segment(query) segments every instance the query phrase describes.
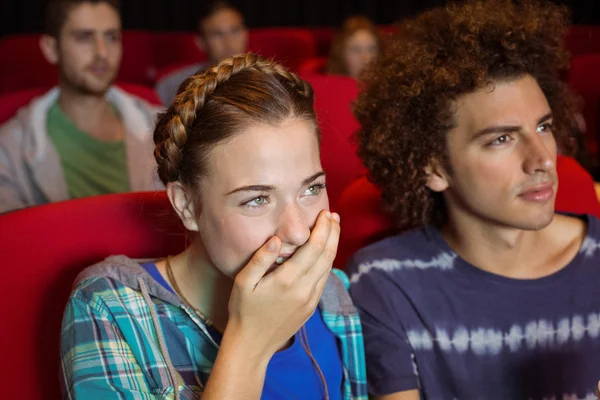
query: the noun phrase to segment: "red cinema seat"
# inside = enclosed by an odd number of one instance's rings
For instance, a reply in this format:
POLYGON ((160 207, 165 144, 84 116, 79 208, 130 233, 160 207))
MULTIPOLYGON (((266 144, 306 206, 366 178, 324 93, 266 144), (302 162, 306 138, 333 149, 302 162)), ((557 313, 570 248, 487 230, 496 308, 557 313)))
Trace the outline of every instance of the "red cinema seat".
POLYGON ((329 55, 331 43, 333 39, 335 33, 335 29, 331 27, 311 27, 307 29, 309 29, 313 36, 316 44, 316 56, 322 56, 326 57, 329 55))
MULTIPOLYGON (((341 216, 342 226, 340 241, 338 252, 334 266, 343 269, 352 255, 361 248, 378 240, 397 232, 394 222, 393 216, 384 211, 381 202, 381 191, 365 177, 361 177, 350 184, 343 192, 339 200, 337 210, 341 216)), ((600 218, 600 207, 594 188, 594 182, 590 174, 573 159, 565 156, 558 156, 557 165, 559 184, 555 206, 556 210, 566 212, 579 214, 588 213, 600 218)))
POLYGON ((262 28, 250 30, 249 35, 249 50, 267 58, 271 58, 281 63, 290 69, 295 71, 301 62, 305 59, 316 56, 316 46, 314 37, 309 30, 297 28, 262 28))
POLYGON ((46 92, 50 88, 37 88, 33 89, 27 89, 0 95, 0 125, 12 118, 20 108, 26 105, 34 98, 40 96, 46 92))
POLYGON ((115 85, 117 86, 126 92, 132 95, 140 98, 145 100, 151 104, 157 106, 161 106, 162 104, 157 94, 154 89, 143 85, 139 85, 134 83, 123 82, 119 82, 115 85))
POLYGON ((165 192, 148 192, 99 196, 39 206, 0 215, 0 251, 3 256, 2 271, 6 299, 11 299, 2 308, 2 318, 11 325, 0 330, 0 341, 4 358, 3 378, 8 384, 2 392, 5 399, 47 400, 61 399, 59 376, 59 348, 62 313, 76 276, 82 269, 112 255, 124 254, 136 258, 155 258, 177 253, 183 250, 186 242, 183 226, 172 211, 165 192))
POLYGON ((321 132, 321 159, 323 167, 327 174, 327 189, 331 208, 335 210, 338 199, 345 187, 351 182, 364 173, 364 168, 356 153, 357 147, 353 139, 355 132, 359 129, 359 125, 352 113, 352 105, 358 94, 358 87, 353 79, 340 76, 314 75, 302 77, 312 85, 315 95, 315 107, 321 132))
POLYGON ((297 73, 301 75, 324 74, 326 66, 328 61, 328 57, 314 57, 302 61, 298 67, 297 73))
POLYGON ((159 73, 157 77, 157 82, 160 78, 160 70, 173 65, 186 65, 204 62, 207 58, 206 53, 200 50, 196 43, 196 39, 197 33, 193 32, 162 32, 156 38, 156 46, 155 50, 156 56, 156 64, 159 69, 159 73))
POLYGON ((153 87, 155 82, 157 69, 157 62, 156 51, 158 39, 157 39, 160 34, 141 30, 124 30, 122 36, 122 47, 123 45, 122 59, 117 79, 118 81, 135 83, 148 86, 153 87))
POLYGON ((47 87, 55 85, 58 81, 58 74, 56 66, 52 65, 46 61, 39 46, 40 34, 21 34, 6 36, 0 39, 0 54, 3 54, 3 59, 0 65, 0 94, 6 93, 39 87, 47 87))
POLYGON ((559 155, 557 159, 557 170, 559 183, 559 187, 557 192, 555 206, 556 210, 566 212, 579 214, 588 213, 600 218, 600 204, 596 195, 593 177, 573 158, 559 155))
POLYGON ((565 45, 567 49, 573 57, 586 54, 600 53, 600 27, 596 26, 591 26, 575 25, 570 27, 565 38, 565 45))

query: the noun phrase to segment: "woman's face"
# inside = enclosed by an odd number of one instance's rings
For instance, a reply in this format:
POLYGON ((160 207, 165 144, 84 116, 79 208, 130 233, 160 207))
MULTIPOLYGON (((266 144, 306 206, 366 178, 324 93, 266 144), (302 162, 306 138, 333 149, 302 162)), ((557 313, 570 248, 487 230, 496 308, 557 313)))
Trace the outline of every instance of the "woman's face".
POLYGON ((214 148, 209 155, 208 174, 201 180, 201 209, 198 214, 198 230, 209 260, 225 275, 233 277, 243 268, 255 252, 273 236, 278 236, 283 244, 280 256, 288 258, 301 246, 306 243, 320 211, 329 207, 325 184, 325 176, 320 163, 319 145, 314 126, 307 120, 289 119, 277 126, 259 124, 253 125, 214 148))
POLYGON ((377 57, 379 49, 378 48, 377 39, 372 32, 364 29, 357 31, 346 40, 343 56, 345 65, 349 76, 357 78, 365 67, 377 57))

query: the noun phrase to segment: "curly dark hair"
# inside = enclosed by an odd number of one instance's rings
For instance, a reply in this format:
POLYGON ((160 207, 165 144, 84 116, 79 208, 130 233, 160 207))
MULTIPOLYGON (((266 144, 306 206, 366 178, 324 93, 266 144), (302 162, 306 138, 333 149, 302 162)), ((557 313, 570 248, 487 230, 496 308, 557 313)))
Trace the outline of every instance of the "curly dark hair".
POLYGON ((553 111, 556 141, 563 152, 569 152, 571 148, 570 132, 574 125, 573 114, 577 104, 561 78, 561 72, 568 68, 569 56, 564 47, 563 39, 567 29, 569 17, 565 7, 533 1, 515 3, 509 0, 475 0, 459 5, 455 4, 428 11, 401 24, 399 33, 376 64, 365 74, 362 91, 356 103, 355 113, 362 127, 357 136, 359 147, 358 153, 369 171, 369 179, 382 189, 383 202, 397 218, 400 230, 431 224, 439 226, 445 222, 446 214, 441 194, 433 192, 427 188, 425 167, 434 159, 448 165, 446 134, 453 126, 452 104, 459 96, 473 92, 494 81, 518 78, 529 74, 537 80, 553 111))

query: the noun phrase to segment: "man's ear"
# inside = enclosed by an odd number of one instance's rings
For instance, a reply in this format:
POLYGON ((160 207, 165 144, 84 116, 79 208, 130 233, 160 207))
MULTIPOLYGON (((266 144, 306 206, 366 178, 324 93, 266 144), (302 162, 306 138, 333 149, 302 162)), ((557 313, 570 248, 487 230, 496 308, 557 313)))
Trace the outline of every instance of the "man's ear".
POLYGON ((58 63, 59 59, 58 43, 56 38, 47 34, 43 34, 40 38, 39 43, 40 48, 43 54, 46 59, 50 64, 55 65, 58 63))
POLYGON ((196 214, 195 206, 189 189, 187 188, 179 182, 168 182, 166 190, 172 206, 187 230, 192 231, 198 231, 199 229, 196 214))
POLYGON ((426 165, 425 170, 427 177, 426 186, 431 190, 435 192, 442 192, 447 189, 449 185, 448 174, 446 170, 439 161, 435 160, 431 160, 427 166, 426 165))

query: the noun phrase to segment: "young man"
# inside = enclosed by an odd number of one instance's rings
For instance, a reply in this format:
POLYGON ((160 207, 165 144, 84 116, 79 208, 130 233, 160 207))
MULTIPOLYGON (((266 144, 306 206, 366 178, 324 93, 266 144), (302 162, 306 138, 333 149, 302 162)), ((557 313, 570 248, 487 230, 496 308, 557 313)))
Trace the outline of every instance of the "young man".
POLYGON ((35 99, 14 118, 0 128, 0 212, 61 200, 118 192, 151 190, 155 188, 153 176, 154 169, 152 132, 157 110, 144 101, 130 95, 111 85, 117 73, 121 57, 121 27, 118 0, 53 0, 49 3, 46 18, 46 34, 42 36, 40 43, 44 56, 60 70, 59 86, 41 97, 35 99))
POLYGON ((211 2, 203 2, 198 18, 198 25, 199 31, 196 40, 197 46, 207 54, 207 62, 194 64, 174 72, 162 78, 156 85, 156 90, 163 104, 170 105, 175 97, 181 83, 187 78, 197 72, 201 72, 210 66, 215 65, 222 60, 247 51, 248 37, 248 32, 244 24, 244 19, 241 13, 227 1, 218 0, 211 2))
POLYGON ((394 211, 404 232, 362 249, 350 261, 351 293, 360 311, 365 334, 369 389, 373 398, 383 400, 440 399, 593 399, 600 372, 600 223, 592 216, 569 216, 554 214, 554 201, 557 188, 556 157, 558 148, 566 152, 572 121, 572 101, 558 75, 569 63, 562 41, 567 26, 564 11, 554 5, 489 0, 470 2, 428 12, 401 26, 402 36, 371 72, 355 110, 363 128, 359 134, 360 154, 374 182, 381 186, 384 201, 394 211))

